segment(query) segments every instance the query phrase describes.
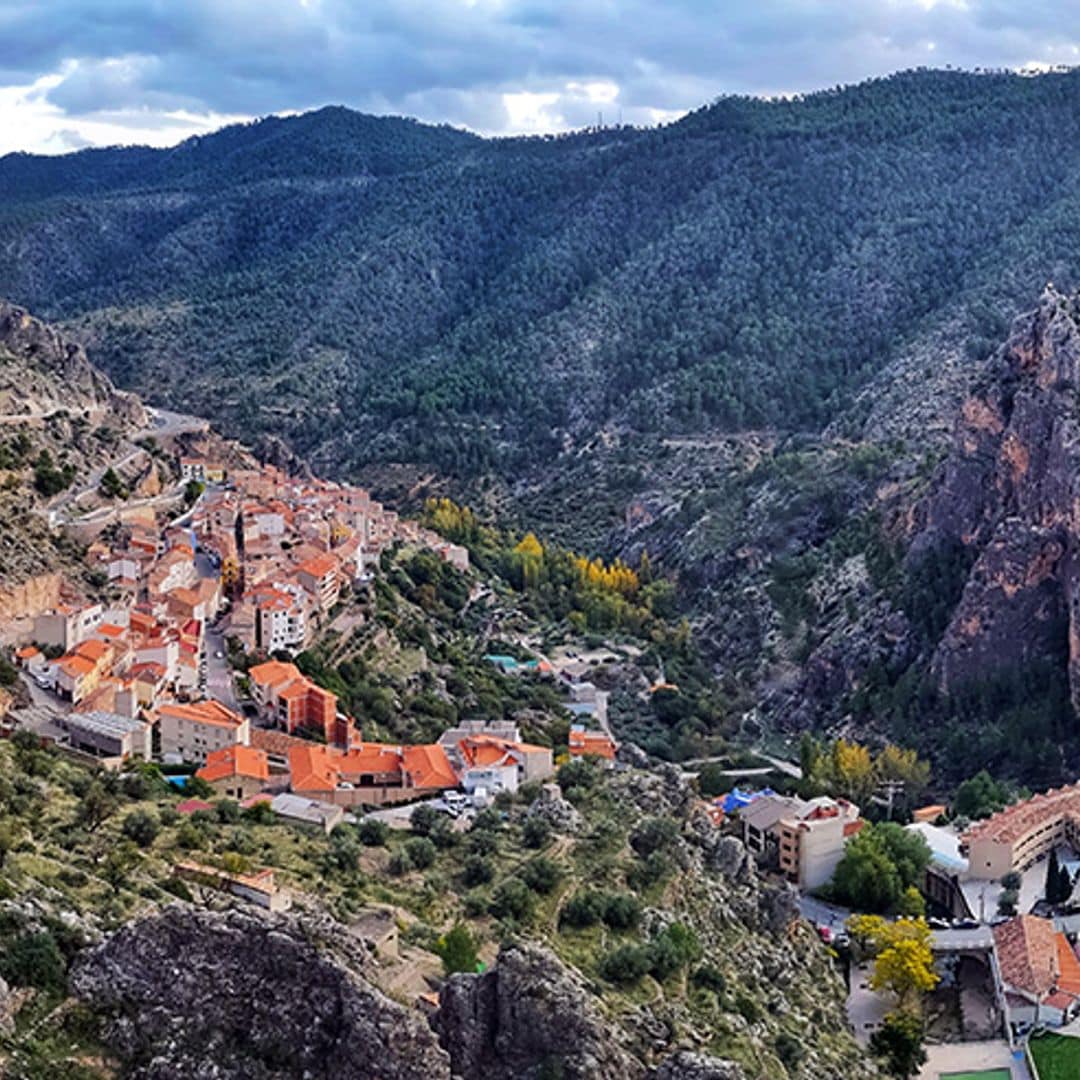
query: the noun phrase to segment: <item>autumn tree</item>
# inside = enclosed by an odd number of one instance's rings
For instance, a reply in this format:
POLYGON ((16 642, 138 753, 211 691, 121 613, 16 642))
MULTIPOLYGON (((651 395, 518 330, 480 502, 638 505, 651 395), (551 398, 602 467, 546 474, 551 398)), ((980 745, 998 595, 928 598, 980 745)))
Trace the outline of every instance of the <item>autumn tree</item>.
POLYGON ((903 918, 891 922, 877 916, 854 916, 848 923, 849 934, 874 956, 874 969, 869 983, 874 990, 893 992, 901 1006, 910 1007, 918 1005, 920 996, 934 988, 940 979, 935 971, 929 926, 923 918, 903 918))

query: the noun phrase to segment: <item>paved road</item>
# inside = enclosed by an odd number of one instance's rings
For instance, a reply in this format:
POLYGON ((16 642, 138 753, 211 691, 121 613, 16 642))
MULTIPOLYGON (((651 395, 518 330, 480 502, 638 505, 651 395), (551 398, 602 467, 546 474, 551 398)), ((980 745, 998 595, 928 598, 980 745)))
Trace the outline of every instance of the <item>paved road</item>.
POLYGON ((208 626, 206 630, 207 676, 206 694, 229 708, 238 711, 240 707, 236 697, 232 670, 229 664, 223 635, 220 630, 216 630, 208 626))
POLYGON ((816 925, 829 927, 835 930, 839 930, 851 913, 850 909, 827 903, 807 895, 800 894, 798 905, 802 916, 816 925))

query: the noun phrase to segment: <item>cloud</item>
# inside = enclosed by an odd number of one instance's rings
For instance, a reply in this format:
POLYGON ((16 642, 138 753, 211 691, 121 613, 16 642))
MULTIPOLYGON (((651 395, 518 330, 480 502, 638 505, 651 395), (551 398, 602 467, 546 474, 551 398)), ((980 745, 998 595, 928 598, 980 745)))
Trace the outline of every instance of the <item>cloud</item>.
POLYGON ((0 148, 55 150, 76 140, 168 142, 211 127, 216 121, 341 103, 367 111, 402 113, 491 133, 564 129, 594 122, 600 110, 608 122, 650 123, 675 116, 725 93, 778 94, 809 90, 923 64, 996 67, 1080 62, 1080 29, 1050 0, 647 0, 240 0, 49 0, 48 4, 0 0, 0 35, 13 46, 0 62, 0 148))

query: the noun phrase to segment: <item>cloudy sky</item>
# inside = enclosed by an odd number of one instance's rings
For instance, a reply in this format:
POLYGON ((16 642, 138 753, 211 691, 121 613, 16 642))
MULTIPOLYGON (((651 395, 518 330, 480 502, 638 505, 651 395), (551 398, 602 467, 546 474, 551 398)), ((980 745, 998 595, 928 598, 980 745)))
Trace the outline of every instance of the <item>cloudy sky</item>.
POLYGON ((142 142, 163 146, 234 120, 341 103, 369 112, 405 114, 489 133, 556 131, 597 122, 660 123, 725 93, 778 94, 825 87, 913 66, 1016 67, 1080 63, 1080 20, 1068 18, 1069 0, 0 0, 0 153, 16 150, 55 152, 91 145, 142 142))

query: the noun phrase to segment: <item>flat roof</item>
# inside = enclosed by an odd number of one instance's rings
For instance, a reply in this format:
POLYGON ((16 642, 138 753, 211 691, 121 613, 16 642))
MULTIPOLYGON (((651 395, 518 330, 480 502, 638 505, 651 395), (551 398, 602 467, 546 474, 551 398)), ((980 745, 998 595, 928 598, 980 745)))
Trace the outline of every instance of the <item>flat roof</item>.
POLYGON ((66 721, 69 728, 74 727, 90 732, 117 737, 145 730, 146 726, 145 722, 118 714, 102 711, 93 711, 84 713, 70 713, 66 721))

